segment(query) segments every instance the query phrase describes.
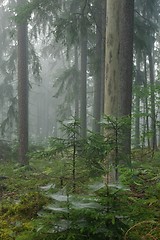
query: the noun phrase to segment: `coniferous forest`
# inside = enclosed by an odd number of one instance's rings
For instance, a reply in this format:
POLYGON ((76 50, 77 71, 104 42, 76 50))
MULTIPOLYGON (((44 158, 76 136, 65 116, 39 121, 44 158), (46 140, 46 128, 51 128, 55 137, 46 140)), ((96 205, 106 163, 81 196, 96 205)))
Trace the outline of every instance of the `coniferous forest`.
POLYGON ((0 0, 0 7, 0 240, 160 240, 160 69, 160 0, 0 0))

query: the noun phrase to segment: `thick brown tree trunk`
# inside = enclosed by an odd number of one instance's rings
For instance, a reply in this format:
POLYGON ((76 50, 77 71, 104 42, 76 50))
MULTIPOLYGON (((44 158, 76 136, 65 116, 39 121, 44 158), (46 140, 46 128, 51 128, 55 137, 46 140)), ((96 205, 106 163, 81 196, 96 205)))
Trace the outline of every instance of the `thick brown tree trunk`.
MULTIPOLYGON (((133 43, 134 21, 134 0, 121 0, 120 29, 120 47, 119 51, 120 63, 120 72, 119 79, 120 77, 119 86, 120 91, 119 98, 119 116, 131 118, 132 96, 132 83, 133 61, 133 43)), ((123 134, 124 138, 122 145, 122 150, 125 155, 126 155, 126 160, 128 157, 128 164, 130 164, 131 142, 131 120, 130 123, 128 121, 128 125, 125 130, 124 128, 123 134)))
MULTIPOLYGON (((122 117, 128 117, 129 120, 128 127, 123 129, 123 139, 121 145, 122 151, 126 158, 130 155, 131 141, 131 129, 130 118, 131 114, 132 92, 132 85, 133 47, 133 30, 134 8, 134 0, 107 0, 107 19, 106 42, 106 61, 105 92, 105 115, 113 116, 118 119, 122 117)), ((120 160, 124 162, 124 158, 120 160)))
POLYGON ((119 65, 120 67, 119 58, 119 47, 120 43, 119 34, 119 19, 120 11, 119 13, 120 7, 120 1, 114 0, 108 0, 107 3, 107 19, 106 40, 106 46, 105 67, 105 93, 104 112, 106 115, 118 117, 118 95, 119 75, 119 65))

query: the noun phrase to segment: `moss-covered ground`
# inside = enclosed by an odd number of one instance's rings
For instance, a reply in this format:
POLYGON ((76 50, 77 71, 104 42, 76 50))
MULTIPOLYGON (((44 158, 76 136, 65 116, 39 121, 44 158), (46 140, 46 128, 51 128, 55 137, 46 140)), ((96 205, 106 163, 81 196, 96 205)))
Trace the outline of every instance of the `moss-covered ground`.
MULTIPOLYGON (((64 165, 60 163, 62 160, 33 158, 30 161, 30 166, 20 166, 18 163, 9 161, 0 162, 0 239, 4 240, 45 239, 54 239, 50 235, 38 236, 38 227, 40 224, 39 213, 44 207, 50 203, 50 200, 44 192, 43 190, 43 186, 56 185, 58 189, 62 187, 66 184, 70 184, 72 187, 72 170, 70 174, 68 169, 65 173, 64 165), (62 176, 64 177, 62 182, 62 176)), ((145 154, 141 157, 139 152, 134 152, 133 169, 121 168, 120 184, 126 187, 130 190, 124 194, 125 198, 121 197, 123 193, 117 193, 117 200, 122 208, 123 214, 127 220, 128 228, 124 234, 123 239, 129 239, 134 240, 143 239, 148 240, 153 239, 160 240, 160 154, 156 153, 155 157, 151 159, 151 154, 145 154)), ((90 182, 95 180, 93 175, 91 178, 85 169, 79 171, 81 174, 77 181, 76 192, 79 195, 86 191, 86 185, 90 182)), ((98 181, 103 181, 101 176, 98 181)))

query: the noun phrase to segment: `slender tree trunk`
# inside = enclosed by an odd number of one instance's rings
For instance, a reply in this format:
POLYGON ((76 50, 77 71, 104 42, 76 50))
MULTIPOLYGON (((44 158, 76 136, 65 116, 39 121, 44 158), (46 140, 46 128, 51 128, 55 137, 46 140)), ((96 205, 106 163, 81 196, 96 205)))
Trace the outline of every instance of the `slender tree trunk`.
POLYGON ((19 162, 23 165, 29 164, 28 163, 27 155, 28 147, 28 47, 27 28, 27 24, 28 23, 24 22, 18 25, 18 103, 19 123, 19 162))
MULTIPOLYGON (((146 132, 149 133, 149 119, 148 104, 148 97, 146 97, 145 100, 145 106, 146 120, 146 132)), ((145 74, 144 83, 144 87, 147 88, 147 68, 146 59, 146 55, 145 53, 144 60, 144 70, 145 74)), ((149 149, 150 147, 150 139, 147 135, 147 143, 149 149)))
POLYGON ((139 94, 140 82, 140 60, 141 62, 140 55, 140 50, 137 50, 136 61, 136 80, 135 84, 138 89, 136 89, 137 91, 135 95, 136 95, 135 104, 135 111, 136 115, 135 120, 135 147, 138 148, 140 147, 140 119, 139 115, 140 111, 140 98, 139 94))
POLYGON ((104 100, 105 84, 105 49, 106 33, 106 10, 107 0, 102 0, 102 45, 101 64, 102 64, 101 69, 102 82, 101 87, 101 113, 103 116, 104 112, 104 100))
POLYGON ((149 62, 150 76, 151 92, 151 128, 153 136, 152 137, 152 149, 155 150, 157 149, 157 143, 156 126, 156 121, 155 104, 155 100, 154 89, 155 85, 154 74, 153 52, 151 48, 149 54, 149 62))
POLYGON ((75 75, 75 119, 77 119, 78 121, 79 117, 79 88, 78 90, 79 85, 79 81, 78 68, 78 48, 76 43, 74 48, 75 56, 75 68, 77 75, 76 77, 75 75))
POLYGON ((102 1, 96 0, 95 8, 96 8, 96 49, 96 55, 95 53, 96 62, 95 60, 96 66, 95 71, 95 75, 94 80, 95 78, 94 85, 94 96, 93 115, 93 131, 99 133, 100 133, 100 128, 101 110, 101 103, 102 97, 101 99, 102 80, 102 66, 103 68, 102 61, 102 1))
POLYGON ((87 30, 85 20, 82 22, 84 23, 82 27, 81 28, 80 44, 81 46, 81 74, 80 99, 80 115, 81 137, 86 138, 87 124, 87 30))

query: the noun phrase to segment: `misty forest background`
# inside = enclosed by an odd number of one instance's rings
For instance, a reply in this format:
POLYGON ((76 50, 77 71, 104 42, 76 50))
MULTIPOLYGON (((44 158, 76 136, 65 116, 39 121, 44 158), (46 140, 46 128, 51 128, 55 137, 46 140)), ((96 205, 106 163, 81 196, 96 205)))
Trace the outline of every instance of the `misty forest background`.
POLYGON ((7 240, 42 239, 74 239, 106 239, 110 240, 123 239, 160 239, 160 154, 159 150, 160 142, 160 37, 160 0, 6 0, 2 0, 0 6, 0 150, 0 239, 7 240))
MULTIPOLYGON (((20 77, 23 78, 22 82, 25 86, 25 80, 28 87, 28 93, 23 93, 24 97, 28 98, 28 106, 29 111, 24 118, 29 118, 29 143, 42 144, 46 144, 49 137, 59 137, 63 136, 60 122, 73 121, 73 118, 81 121, 81 135, 85 138, 87 130, 99 133, 103 116, 108 114, 109 110, 104 109, 104 102, 108 100, 104 89, 105 47, 105 28, 106 24, 105 1, 97 3, 96 1, 87 2, 66 1, 42 3, 38 1, 30 3, 24 6, 17 7, 18 3, 12 1, 4 2, 1 8, 1 108, 1 139, 12 143, 18 139, 18 122, 22 116, 18 116, 18 80, 21 81, 20 77), (17 23, 19 28, 17 37, 17 23), (18 41, 22 43, 17 46, 18 41), (17 49, 19 47, 19 51, 17 56, 17 49)), ((132 104, 132 148, 137 147, 148 147, 156 149, 159 144, 159 66, 158 15, 158 0, 151 3, 143 1, 139 3, 135 2, 134 45, 134 56, 132 104)), ((129 86, 123 94, 130 94, 129 86)), ((22 92, 26 88, 22 86, 22 92)), ((127 108, 126 103, 123 106, 127 108)))

